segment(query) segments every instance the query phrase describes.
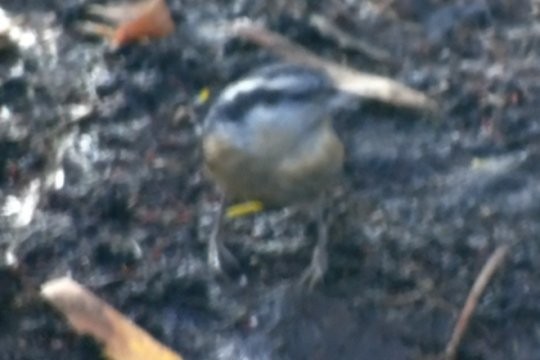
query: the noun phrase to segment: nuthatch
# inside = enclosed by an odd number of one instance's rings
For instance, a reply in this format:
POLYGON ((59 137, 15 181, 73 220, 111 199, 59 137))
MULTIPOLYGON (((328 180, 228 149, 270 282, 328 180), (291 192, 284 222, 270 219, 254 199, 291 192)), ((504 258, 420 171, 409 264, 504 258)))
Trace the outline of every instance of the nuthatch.
MULTIPOLYGON (((336 90, 332 80, 321 70, 300 65, 280 64, 264 67, 226 87, 210 109, 203 125, 202 144, 204 161, 210 176, 224 194, 219 217, 209 240, 208 259, 210 266, 220 270, 223 257, 228 255, 219 235, 223 214, 223 201, 260 201, 267 207, 280 207, 322 199, 327 191, 340 177, 344 160, 344 147, 333 128, 332 115, 351 98, 336 90)), ((323 206, 319 205, 317 245, 313 253, 311 263, 302 276, 302 281, 312 286, 323 277, 327 267, 326 245, 328 236, 326 222, 323 215, 323 206)))

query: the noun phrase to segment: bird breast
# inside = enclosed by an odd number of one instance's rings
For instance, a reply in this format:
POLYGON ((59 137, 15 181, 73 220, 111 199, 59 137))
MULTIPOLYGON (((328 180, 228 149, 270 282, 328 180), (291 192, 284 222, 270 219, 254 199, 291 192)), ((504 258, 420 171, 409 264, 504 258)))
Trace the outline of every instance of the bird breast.
POLYGON ((210 175, 230 198, 237 201, 252 200, 262 201, 266 206, 281 206, 314 198, 332 182, 341 171, 344 155, 343 146, 334 131, 329 121, 325 121, 318 127, 305 132, 298 138, 291 139, 292 132, 281 134, 282 129, 265 128, 259 124, 257 131, 249 134, 249 141, 231 141, 239 135, 233 134, 234 130, 209 132, 203 139, 203 150, 205 161, 210 175))

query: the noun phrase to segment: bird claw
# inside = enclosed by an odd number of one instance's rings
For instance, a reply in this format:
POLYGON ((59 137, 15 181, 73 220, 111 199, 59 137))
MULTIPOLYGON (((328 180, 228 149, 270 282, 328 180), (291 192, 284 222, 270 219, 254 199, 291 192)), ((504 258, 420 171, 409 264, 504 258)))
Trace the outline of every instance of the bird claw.
POLYGON ((317 246, 313 252, 311 262, 309 266, 305 269, 300 278, 299 283, 302 286, 304 286, 311 290, 323 279, 328 267, 328 258, 326 250, 324 247, 317 246))
POLYGON ((208 242, 207 257, 208 266, 216 273, 223 274, 225 273, 224 265, 228 268, 236 269, 240 268, 239 263, 223 243, 223 239, 221 237, 221 229, 223 225, 224 209, 224 203, 222 199, 219 205, 217 212, 217 218, 213 228, 208 242))
POLYGON ((207 257, 208 264, 213 271, 217 273, 224 273, 224 267, 227 268, 238 269, 240 266, 238 261, 227 248, 220 242, 210 241, 209 245, 208 254, 208 259, 207 257))

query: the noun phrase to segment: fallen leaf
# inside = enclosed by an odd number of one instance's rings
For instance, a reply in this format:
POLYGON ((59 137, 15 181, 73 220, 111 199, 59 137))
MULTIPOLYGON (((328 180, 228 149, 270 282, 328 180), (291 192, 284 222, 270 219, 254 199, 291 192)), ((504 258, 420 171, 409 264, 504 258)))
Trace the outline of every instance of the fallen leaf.
POLYGON ((108 358, 116 360, 182 360, 182 357, 160 343, 130 320, 102 300, 73 280, 66 277, 49 281, 42 286, 41 292, 42 296, 67 317, 73 328, 81 334, 88 334, 104 345, 105 354, 108 358))
POLYGON ((145 1, 133 4, 109 5, 100 5, 96 4, 88 7, 88 13, 114 23, 113 25, 98 23, 93 21, 83 22, 79 24, 78 29, 83 32, 104 37, 110 40, 112 48, 118 48, 131 43, 147 41, 153 38, 162 38, 167 36, 173 32, 175 27, 169 8, 164 0, 143 0, 145 1))

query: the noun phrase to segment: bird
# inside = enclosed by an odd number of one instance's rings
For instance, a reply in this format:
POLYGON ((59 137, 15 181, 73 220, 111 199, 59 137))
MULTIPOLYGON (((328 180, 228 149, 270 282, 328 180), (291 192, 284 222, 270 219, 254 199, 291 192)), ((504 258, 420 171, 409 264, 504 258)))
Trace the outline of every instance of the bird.
POLYGON ((316 210, 317 241, 309 264, 299 280, 311 288, 321 281, 328 267, 327 260, 328 227, 324 212, 324 206, 328 191, 339 182, 342 175, 345 155, 344 145, 334 129, 333 118, 344 105, 350 101, 350 96, 338 90, 330 76, 323 70, 300 64, 277 63, 263 66, 225 87, 210 107, 202 124, 202 154, 204 166, 210 180, 216 184, 222 195, 220 202, 218 218, 215 222, 208 241, 207 258, 210 267, 222 272, 222 263, 234 258, 226 248, 220 235, 225 204, 252 201, 261 202, 265 208, 281 208, 296 204, 313 203, 316 210))

